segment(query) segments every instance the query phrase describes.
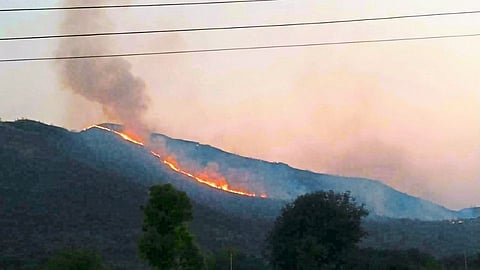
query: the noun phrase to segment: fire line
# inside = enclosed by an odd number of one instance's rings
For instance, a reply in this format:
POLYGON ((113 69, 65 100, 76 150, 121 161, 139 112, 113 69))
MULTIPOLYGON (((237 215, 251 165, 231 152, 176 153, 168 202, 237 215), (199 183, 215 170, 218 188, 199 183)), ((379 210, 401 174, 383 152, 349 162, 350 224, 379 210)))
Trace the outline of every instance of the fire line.
MULTIPOLYGON (((194 180, 199 183, 204 184, 210 187, 221 190, 231 193, 245 196, 267 198, 266 194, 257 195, 257 194, 230 188, 228 183, 222 184, 218 184, 214 181, 207 178, 198 176, 183 169, 178 166, 174 160, 173 162, 166 159, 162 158, 162 156, 154 151, 150 150, 150 153, 161 161, 165 166, 171 170, 181 174, 190 178, 194 180)), ((97 128, 106 131, 111 132, 117 135, 123 139, 127 141, 140 146, 145 147, 144 143, 135 139, 134 139, 126 134, 112 129, 97 125, 93 125, 83 129, 86 130, 93 128, 97 128)))

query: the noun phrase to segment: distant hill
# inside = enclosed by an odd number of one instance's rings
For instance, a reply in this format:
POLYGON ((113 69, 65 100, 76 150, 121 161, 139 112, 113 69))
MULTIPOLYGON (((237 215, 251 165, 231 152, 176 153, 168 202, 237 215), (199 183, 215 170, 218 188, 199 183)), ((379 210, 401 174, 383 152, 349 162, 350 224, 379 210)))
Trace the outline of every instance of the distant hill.
MULTIPOLYGON (((398 191, 378 181, 369 179, 342 177, 316 173, 309 171, 296 169, 282 163, 275 163, 244 157, 229 153, 214 147, 194 142, 171 138, 160 134, 151 134, 151 144, 176 157, 179 163, 194 170, 207 167, 212 165, 221 174, 227 177, 231 184, 244 187, 258 193, 264 192, 272 199, 284 201, 291 201, 301 194, 318 190, 332 190, 341 192, 350 191, 359 203, 363 203, 370 211, 370 215, 393 218, 405 218, 427 220, 440 220, 456 218, 471 218, 479 216, 479 212, 469 211, 454 211, 426 200, 412 196, 398 191)), ((121 131, 122 126, 111 124, 103 124, 107 127, 121 131)))
POLYGON ((480 217, 480 207, 473 207, 469 208, 465 208, 460 210, 459 212, 461 216, 466 217, 480 217))

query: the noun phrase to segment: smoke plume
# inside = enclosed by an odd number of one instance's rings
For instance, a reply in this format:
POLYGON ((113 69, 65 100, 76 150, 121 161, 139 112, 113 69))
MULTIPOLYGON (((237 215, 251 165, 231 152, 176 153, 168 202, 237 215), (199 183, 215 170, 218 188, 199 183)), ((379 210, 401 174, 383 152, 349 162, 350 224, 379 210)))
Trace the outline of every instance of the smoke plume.
MULTIPOLYGON (((65 88, 70 90, 90 101, 100 104, 105 115, 111 120, 121 122, 129 130, 133 131, 137 134, 142 134, 146 130, 143 117, 148 105, 148 99, 145 92, 145 83, 139 78, 132 74, 130 63, 123 58, 90 58, 86 59, 64 60, 60 62, 60 79, 65 88)), ((103 10, 76 11, 76 10, 67 12, 61 28, 62 33, 89 33, 96 32, 109 26, 109 19, 103 10)), ((112 46, 107 37, 68 38, 61 41, 57 52, 59 56, 84 55, 94 55, 111 53, 112 46)), ((82 113, 78 109, 76 113, 82 113)))

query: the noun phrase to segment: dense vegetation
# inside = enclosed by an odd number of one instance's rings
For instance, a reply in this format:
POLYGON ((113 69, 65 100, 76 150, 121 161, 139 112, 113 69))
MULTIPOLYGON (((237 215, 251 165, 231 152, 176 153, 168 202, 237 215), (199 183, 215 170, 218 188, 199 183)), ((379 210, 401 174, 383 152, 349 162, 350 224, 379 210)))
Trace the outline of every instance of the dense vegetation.
POLYGON ((294 202, 283 207, 281 215, 276 220, 272 229, 267 238, 266 255, 274 269, 286 270, 295 269, 337 269, 345 264, 345 258, 357 249, 356 245, 365 234, 361 224, 361 219, 369 213, 361 206, 356 205, 348 193, 339 193, 318 191, 313 193, 299 196, 294 202))
POLYGON ((194 242, 188 226, 192 218, 192 206, 186 193, 175 189, 169 184, 157 185, 151 187, 149 199, 146 205, 143 209, 144 213, 144 219, 142 229, 142 235, 139 241, 139 248, 142 259, 146 260, 154 268, 160 270, 201 270, 204 266, 203 259, 198 248, 194 242))

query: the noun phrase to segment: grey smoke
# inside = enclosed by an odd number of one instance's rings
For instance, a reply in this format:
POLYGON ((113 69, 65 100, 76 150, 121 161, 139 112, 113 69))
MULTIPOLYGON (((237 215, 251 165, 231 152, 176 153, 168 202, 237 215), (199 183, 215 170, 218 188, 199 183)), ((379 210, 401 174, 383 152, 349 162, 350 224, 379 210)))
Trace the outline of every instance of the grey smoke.
MULTIPOLYGON (((145 83, 139 78, 132 74, 130 63, 123 58, 92 58, 88 59, 66 60, 60 62, 60 78, 63 85, 68 89, 90 101, 99 103, 110 120, 119 121, 129 129, 139 132, 145 132, 143 116, 148 106, 148 99, 145 89, 145 83)), ((110 26, 108 17, 103 10, 76 11, 65 12, 65 18, 61 26, 62 33, 84 33, 97 32, 110 26)), ((80 55, 91 55, 111 53, 112 45, 108 37, 96 37, 92 38, 69 38, 61 40, 57 54, 61 56, 80 55)))

